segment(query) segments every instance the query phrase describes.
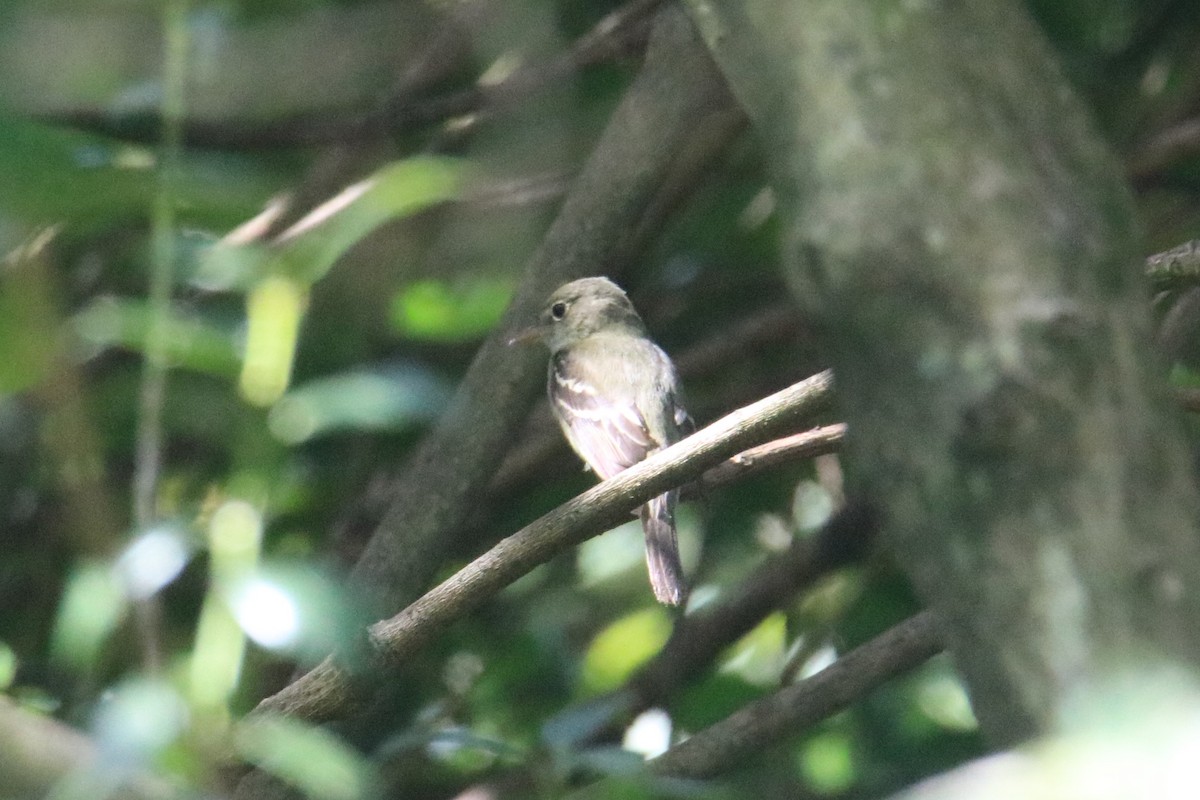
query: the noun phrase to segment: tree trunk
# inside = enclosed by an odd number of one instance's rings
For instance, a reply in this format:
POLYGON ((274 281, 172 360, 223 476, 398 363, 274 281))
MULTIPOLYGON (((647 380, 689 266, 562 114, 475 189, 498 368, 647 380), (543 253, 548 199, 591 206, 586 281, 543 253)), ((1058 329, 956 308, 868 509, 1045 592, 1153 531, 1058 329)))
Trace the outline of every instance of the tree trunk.
POLYGON ((997 744, 1062 727, 1068 705, 1136 658, 1161 656, 1200 665, 1200 550, 1195 533, 1197 498, 1180 418, 1169 407, 1164 374, 1151 349, 1148 310, 1131 204, 1120 167, 1104 148, 1038 32, 1015 0, 958 3, 951 0, 689 0, 694 20, 755 126, 769 157, 784 220, 786 258, 794 291, 822 324, 850 431, 848 464, 854 485, 883 509, 890 541, 924 599, 939 612, 984 729, 997 744))

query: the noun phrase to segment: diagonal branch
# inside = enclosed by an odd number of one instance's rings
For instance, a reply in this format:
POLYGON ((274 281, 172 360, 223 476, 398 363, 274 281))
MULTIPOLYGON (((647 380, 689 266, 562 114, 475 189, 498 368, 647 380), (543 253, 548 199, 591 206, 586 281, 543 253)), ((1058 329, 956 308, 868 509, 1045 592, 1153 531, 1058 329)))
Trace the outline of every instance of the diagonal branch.
POLYGON ((936 618, 932 612, 926 611, 912 617, 845 655, 832 665, 803 682, 786 687, 743 707, 725 719, 697 733, 650 763, 651 769, 660 774, 680 777, 701 778, 719 774, 777 742, 781 736, 797 733, 843 709, 880 684, 917 666, 942 650, 942 642, 936 618))
MULTIPOLYGON (((412 656, 438 631, 560 551, 605 531, 626 520, 633 509, 666 490, 697 478, 707 469, 744 450, 794 428, 801 420, 827 404, 832 388, 832 374, 824 372, 726 416, 693 435, 564 504, 504 540, 398 614, 371 626, 364 674, 396 666, 412 656)), ((362 690, 344 665, 331 656, 303 677, 260 703, 255 713, 280 713, 323 722, 343 715, 360 701, 362 690)))
MULTIPOLYGON (((711 665, 721 652, 755 627, 763 618, 835 570, 859 559, 874 539, 878 526, 877 514, 867 505, 851 505, 831 520, 816 536, 796 540, 787 550, 762 563, 721 600, 683 618, 664 647, 631 677, 624 686, 561 712, 557 717, 571 720, 572 744, 599 741, 619 734, 636 715, 649 708, 666 705, 679 689, 711 665), (595 710, 593 726, 579 731, 578 719, 582 708, 595 710)), ((741 457, 735 457, 705 474, 733 475, 723 469, 741 457)), ((566 734, 546 737, 562 745, 566 734)), ((552 719, 545 728, 555 727, 552 719)))

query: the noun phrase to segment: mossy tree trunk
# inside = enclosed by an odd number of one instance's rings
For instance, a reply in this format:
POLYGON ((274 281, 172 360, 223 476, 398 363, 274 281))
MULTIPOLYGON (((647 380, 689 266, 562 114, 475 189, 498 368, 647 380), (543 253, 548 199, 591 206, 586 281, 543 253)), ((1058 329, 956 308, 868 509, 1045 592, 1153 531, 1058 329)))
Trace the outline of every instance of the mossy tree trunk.
POLYGON ((1133 211, 1120 168, 1095 133, 1038 31, 1015 0, 958 3, 951 0, 690 0, 692 17, 755 126, 770 160, 785 222, 788 267, 795 293, 823 324, 850 433, 849 468, 855 486, 885 512, 891 544, 927 602, 938 611, 985 730, 997 744, 1062 727, 1067 706, 1135 658, 1162 657, 1200 665, 1200 544, 1196 534, 1197 496, 1180 418, 1168 405, 1165 377, 1153 352, 1133 211))

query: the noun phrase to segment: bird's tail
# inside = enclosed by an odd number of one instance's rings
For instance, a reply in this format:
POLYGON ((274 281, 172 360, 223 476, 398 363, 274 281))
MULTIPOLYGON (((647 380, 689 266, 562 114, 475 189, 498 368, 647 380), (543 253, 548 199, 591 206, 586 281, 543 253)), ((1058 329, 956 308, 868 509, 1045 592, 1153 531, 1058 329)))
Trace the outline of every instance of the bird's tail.
POLYGON ((665 604, 674 606, 681 605, 686 595, 686 585, 678 548, 674 516, 677 492, 671 491, 655 498, 641 508, 640 514, 644 530, 646 555, 650 583, 657 600, 665 604))

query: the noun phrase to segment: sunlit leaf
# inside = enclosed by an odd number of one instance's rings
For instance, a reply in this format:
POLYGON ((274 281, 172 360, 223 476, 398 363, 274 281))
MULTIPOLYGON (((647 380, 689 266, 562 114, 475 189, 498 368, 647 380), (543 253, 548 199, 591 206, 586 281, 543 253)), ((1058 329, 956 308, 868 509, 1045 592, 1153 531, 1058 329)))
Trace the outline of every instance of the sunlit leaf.
POLYGON ((836 503, 829 490, 817 482, 804 480, 798 483, 794 494, 792 508, 792 518, 796 526, 801 532, 810 533, 817 531, 827 522, 836 510, 836 503))
POLYGON ((4 269, 0 276, 0 393, 16 392, 36 384, 50 368, 59 349, 59 338, 56 333, 58 317, 50 298, 46 270, 41 257, 41 248, 52 238, 53 232, 47 229, 5 255, 0 265, 4 269))
POLYGON ((223 709, 236 687, 239 679, 246 646, 242 630, 230 606, 228 595, 237 583, 252 575, 260 557, 263 524, 262 513, 252 503, 236 498, 222 503, 212 514, 208 527, 208 542, 212 576, 212 586, 204 599, 197 627, 189 674, 191 699, 198 707, 214 710, 223 709))
POLYGON ((321 278, 343 253, 384 222, 409 215, 456 197, 460 191, 465 171, 465 163, 443 158, 413 158, 391 163, 322 204, 281 234, 276 241, 276 260, 280 270, 299 280, 313 282, 321 278))
POLYGON ((851 788, 857 780, 852 739, 846 734, 839 731, 827 731, 817 735, 804 744, 800 757, 801 770, 805 778, 815 790, 823 794, 833 794, 843 792, 851 788))
POLYGON ((194 706, 205 711, 222 711, 236 688, 240 677, 246 646, 243 633, 224 599, 217 592, 210 592, 204 599, 196 626, 194 649, 189 664, 189 698, 194 706))
POLYGON ((263 515, 255 505, 244 500, 234 498, 224 502, 215 510, 209 522, 208 539, 214 574, 221 579, 239 577, 255 567, 260 555, 263 530, 263 515))
POLYGON ((303 285, 292 279, 271 274, 253 287, 247 298, 247 332, 245 353, 240 380, 240 388, 243 396, 254 405, 266 406, 277 400, 286 390, 290 379, 300 325, 307 302, 307 290, 303 285))
POLYGON ((150 530, 138 537, 126 547, 114 564, 114 569, 121 580, 128 596, 135 599, 147 598, 159 591, 180 573, 190 557, 191 546, 178 531, 165 527, 150 530))
POLYGON ((241 629, 260 646, 289 653, 305 661, 315 660, 347 644, 359 626, 367 621, 339 583, 311 566, 296 562, 267 563, 233 583, 227 596, 227 601, 241 629))
POLYGON ((15 680, 18 662, 15 652, 4 642, 0 640, 0 692, 7 690, 15 680))
POLYGON ((355 800, 366 797, 376 778, 369 764, 333 734, 321 728, 307 726, 294 720, 274 717, 258 719, 240 724, 236 730, 234 741, 238 753, 251 763, 296 787, 315 800, 355 800))
POLYGON ((270 429, 282 441, 294 444, 337 430, 399 430, 431 419, 441 412, 451 390, 445 382, 421 366, 413 364, 397 364, 370 371, 358 371, 314 380, 296 388, 280 399, 272 409, 269 418, 270 429))
POLYGON ((162 681, 146 679, 133 679, 108 692, 97 708, 92 725, 93 734, 102 750, 112 758, 124 761, 147 761, 169 745, 181 734, 188 721, 187 706, 173 687, 162 681))
POLYGON ((969 698, 960 678, 946 659, 938 658, 928 663, 920 673, 917 688, 917 703, 922 712, 944 728, 957 731, 973 731, 978 729, 978 722, 974 715, 969 698))
POLYGON ((671 741, 672 723, 669 715, 661 709, 654 708, 640 713, 626 729, 622 741, 623 749, 651 758, 660 755, 668 749, 671 741))
POLYGON ((787 646, 787 629, 786 616, 780 611, 767 617, 733 646, 721 665, 721 671, 737 674, 750 683, 761 686, 777 685, 787 646))
POLYGON ((407 286, 396 295, 392 305, 392 321, 397 330, 409 338, 445 341, 457 341, 478 338, 492 328, 500 318, 510 300, 513 288, 512 280, 504 278, 477 277, 472 279, 460 279, 451 283, 432 280, 418 281, 407 286))
POLYGON ((626 616, 610 624, 594 638, 586 653, 583 668, 583 680, 589 689, 600 691, 618 686, 637 668, 657 652, 670 636, 671 624, 667 614, 661 607, 652 607, 626 616))
POLYGON ((127 607, 127 600, 120 581, 115 573, 107 564, 88 562, 77 568, 69 577, 59 608, 53 636, 53 651, 57 657, 79 667, 85 667, 93 663, 100 648, 125 614, 127 607))

